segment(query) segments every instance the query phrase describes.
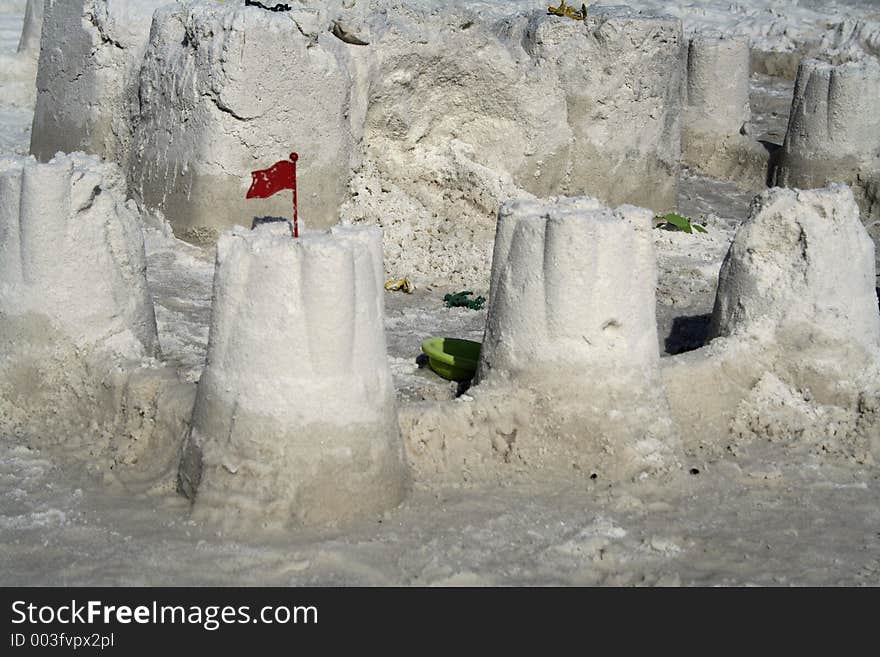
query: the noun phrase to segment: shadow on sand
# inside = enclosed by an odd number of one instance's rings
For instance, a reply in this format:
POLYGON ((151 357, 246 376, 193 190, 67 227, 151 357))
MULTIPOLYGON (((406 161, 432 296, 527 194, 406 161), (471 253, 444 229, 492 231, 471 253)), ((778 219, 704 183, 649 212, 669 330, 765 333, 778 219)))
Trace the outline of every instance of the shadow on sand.
POLYGON ((708 337, 711 314, 703 314, 690 316, 682 316, 674 318, 671 330, 665 341, 665 350, 667 354, 674 355, 697 349, 705 345, 708 337))

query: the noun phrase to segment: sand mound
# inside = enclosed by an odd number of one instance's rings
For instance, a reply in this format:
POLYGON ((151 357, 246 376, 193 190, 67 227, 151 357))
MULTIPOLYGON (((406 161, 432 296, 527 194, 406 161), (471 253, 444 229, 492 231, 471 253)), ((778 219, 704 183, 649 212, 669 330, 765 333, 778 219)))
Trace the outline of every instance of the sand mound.
MULTIPOLYGON (((674 415, 685 436, 690 436, 691 447, 714 441, 713 449, 723 443, 735 415, 745 413, 746 419, 738 419, 738 433, 755 432, 754 407, 764 402, 764 385, 755 390, 756 383, 771 374, 788 388, 808 393, 817 404, 840 408, 834 412, 850 418, 860 435, 861 452, 878 430, 875 411, 880 377, 880 320, 874 286, 874 246, 862 225, 852 192, 844 185, 834 185, 818 190, 771 189, 755 198, 750 217, 739 230, 722 267, 710 331, 715 339, 705 348, 664 361, 664 377, 674 415), (753 398, 742 413, 737 410, 742 399, 753 398)), ((778 413, 771 409, 774 419, 767 425, 769 434, 802 431, 805 411, 778 413)))

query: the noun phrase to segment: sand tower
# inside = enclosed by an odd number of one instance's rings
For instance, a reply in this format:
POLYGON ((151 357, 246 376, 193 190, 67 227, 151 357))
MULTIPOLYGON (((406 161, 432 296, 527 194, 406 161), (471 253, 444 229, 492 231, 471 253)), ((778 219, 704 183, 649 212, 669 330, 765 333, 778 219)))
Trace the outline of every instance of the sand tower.
POLYGON ((576 376, 595 368, 614 368, 621 374, 628 369, 653 371, 659 360, 653 302, 657 275, 650 232, 653 216, 648 210, 625 206, 614 212, 593 198, 563 199, 554 204, 525 201, 509 203, 499 213, 491 282, 491 304, 481 362, 481 379, 510 376, 511 380, 554 380, 562 371, 576 376))
POLYGON ((153 440, 146 430, 169 424, 155 412, 160 385, 174 386, 177 378, 155 369, 158 341, 154 310, 147 286, 145 253, 138 208, 125 198, 125 185, 118 167, 81 154, 59 155, 47 164, 39 164, 31 157, 0 161, 0 429, 8 435, 26 436, 39 441, 62 441, 70 450, 79 445, 94 467, 99 461, 119 465, 122 458, 141 459, 142 464, 154 457, 170 440, 153 440), (145 430, 113 435, 96 429, 132 419, 131 428, 141 422, 145 430), (132 373, 149 362, 143 376, 132 378, 132 373))
POLYGON ((874 246, 860 222, 858 209, 850 188, 838 183, 814 190, 769 189, 754 199, 749 219, 739 228, 722 266, 710 330, 711 343, 701 349, 663 359, 664 380, 676 422, 693 445, 698 445, 703 435, 727 435, 740 403, 765 375, 779 379, 794 390, 807 391, 816 403, 838 405, 866 412, 876 398, 880 369, 880 321, 874 287, 874 246))
POLYGON ((147 289, 143 240, 136 208, 125 200, 123 180, 118 168, 91 157, 78 154, 58 156, 46 164, 39 164, 31 158, 19 158, 0 165, 0 311, 5 319, 42 317, 78 347, 107 349, 134 359, 156 353, 158 344, 153 306, 147 289))
POLYGON ((195 500, 195 513, 214 519, 230 529, 279 528, 297 524, 332 523, 361 517, 396 506, 404 495, 407 477, 396 414, 394 390, 387 361, 383 320, 381 233, 378 229, 337 228, 329 233, 309 233, 294 241, 285 226, 275 224, 249 232, 237 229, 220 239, 207 365, 200 382, 191 431, 180 467, 180 490, 195 500))
POLYGON ((131 138, 133 115, 137 110, 137 83, 154 9, 164 4, 166 0, 139 0, 135 2, 108 2, 97 0, 57 0, 45 4, 37 83, 37 94, 30 151, 41 161, 48 161, 58 152, 87 151, 121 164, 127 159, 131 138))
POLYGON ((736 181, 747 187, 763 187, 766 180, 768 153, 761 145, 745 136, 746 127, 750 119, 749 90, 750 58, 749 43, 745 38, 711 34, 698 34, 690 41, 687 60, 687 101, 682 124, 682 162, 708 175, 736 181))
POLYGON ((742 366, 769 370, 792 385, 810 389, 820 402, 839 403, 846 390, 857 389, 865 375, 875 380, 880 358, 880 320, 875 292, 874 245, 860 222, 858 208, 848 186, 835 184, 818 190, 771 189, 756 198, 750 217, 737 233, 721 270, 711 329, 712 337, 725 336, 730 344, 751 350, 742 366))
POLYGON ((742 128, 750 119, 749 90, 749 44, 746 38, 728 36, 696 35, 690 42, 688 51, 687 102, 689 124, 706 132, 722 136, 741 134, 742 128))
POLYGON ((20 53, 27 53, 35 57, 39 54, 44 7, 44 0, 27 0, 24 22, 20 39, 17 51, 20 53))
POLYGON ((628 205, 611 210, 594 198, 582 197, 547 202, 517 201, 504 205, 499 213, 492 272, 490 305, 478 374, 481 387, 537 390, 548 397, 556 434, 609 438, 621 461, 661 463, 674 443, 665 396, 660 385, 659 356, 655 312, 657 271, 651 231, 654 213, 628 205))
POLYGON ((819 188, 833 181, 851 185, 865 222, 880 221, 880 198, 877 191, 880 186, 880 62, 870 57, 860 61, 834 65, 814 59, 803 60, 798 71, 788 128, 782 152, 774 174, 777 186, 804 188, 819 188))
MULTIPOLYGON (((680 63, 684 44, 681 21, 668 16, 646 16, 625 6, 591 8, 587 21, 574 21, 549 15, 544 8, 529 13, 519 31, 510 34, 516 41, 507 48, 522 47, 530 58, 524 70, 535 69, 541 78, 559 81, 547 98, 541 98, 545 123, 563 118, 563 125, 556 134, 569 133, 568 144, 553 145, 515 176, 523 187, 538 196, 589 194, 609 204, 638 204, 659 212, 673 209, 677 202, 680 167, 680 113, 683 78, 680 63)), ((521 93, 529 95, 531 86, 521 93)))
POLYGON ((863 61, 834 65, 812 59, 804 60, 799 67, 791 113, 782 156, 776 171, 777 182, 782 186, 816 188, 831 182, 853 183, 859 173, 880 168, 880 63, 869 57, 863 61))
MULTIPOLYGON (((178 236, 194 242, 214 242, 221 231, 233 227, 230 218, 249 215, 254 209, 245 198, 251 171, 267 166, 279 158, 279 143, 299 152, 300 208, 310 227, 328 227, 338 222, 338 210, 347 192, 352 140, 348 116, 352 85, 346 62, 346 44, 324 31, 320 41, 304 34, 300 28, 316 22, 315 11, 301 8, 288 12, 274 12, 237 3, 211 3, 170 4, 156 13, 141 78, 139 123, 129 169, 130 188, 148 207, 162 210, 178 236)), ((281 197, 263 203, 263 214, 288 214, 290 204, 281 197)))

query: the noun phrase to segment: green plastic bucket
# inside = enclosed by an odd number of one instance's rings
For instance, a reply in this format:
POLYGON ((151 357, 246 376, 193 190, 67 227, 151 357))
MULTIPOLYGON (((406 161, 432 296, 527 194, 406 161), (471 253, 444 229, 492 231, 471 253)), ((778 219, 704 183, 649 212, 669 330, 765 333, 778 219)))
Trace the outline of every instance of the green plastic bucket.
POLYGON ((440 376, 446 379, 460 382, 469 380, 475 375, 479 359, 481 344, 473 341, 453 338, 428 338, 421 345, 422 351, 428 356, 430 368, 440 376))

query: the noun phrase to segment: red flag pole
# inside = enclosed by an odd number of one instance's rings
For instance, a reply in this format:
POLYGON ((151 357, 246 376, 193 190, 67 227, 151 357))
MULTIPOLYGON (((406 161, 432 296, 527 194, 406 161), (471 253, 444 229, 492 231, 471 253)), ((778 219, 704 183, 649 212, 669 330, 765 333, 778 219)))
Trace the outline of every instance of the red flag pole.
POLYGON ((297 196, 296 169, 296 163, 298 159, 298 154, 295 152, 290 155, 290 158, 293 163, 293 172, 292 174, 293 178, 292 182, 293 186, 293 211, 294 233, 294 238, 299 238, 298 221, 297 196))
POLYGON ((246 199, 257 198, 268 198, 283 190, 292 189, 293 195, 293 222, 288 222, 291 228, 291 232, 294 238, 299 238, 298 219, 298 208, 296 170, 296 165, 299 155, 295 152, 290 154, 290 160, 283 160, 266 169, 252 172, 252 183, 246 195, 246 199))

